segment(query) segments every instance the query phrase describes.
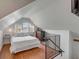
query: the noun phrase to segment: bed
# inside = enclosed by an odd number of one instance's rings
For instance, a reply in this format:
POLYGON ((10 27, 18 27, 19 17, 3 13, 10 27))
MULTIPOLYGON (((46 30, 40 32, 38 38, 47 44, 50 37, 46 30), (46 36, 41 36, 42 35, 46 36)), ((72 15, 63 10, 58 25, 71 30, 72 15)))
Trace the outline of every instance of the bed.
POLYGON ((12 37, 11 39, 11 43, 10 52, 13 53, 21 52, 22 51, 27 50, 37 47, 41 46, 40 45, 40 43, 39 39, 35 38, 37 37, 29 36, 25 36, 23 37, 12 37))

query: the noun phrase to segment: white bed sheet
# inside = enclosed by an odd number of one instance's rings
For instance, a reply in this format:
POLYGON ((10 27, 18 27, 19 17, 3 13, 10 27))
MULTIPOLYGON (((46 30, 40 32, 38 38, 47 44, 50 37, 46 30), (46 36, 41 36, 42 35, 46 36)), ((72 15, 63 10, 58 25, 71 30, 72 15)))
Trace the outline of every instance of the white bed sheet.
POLYGON ((29 36, 25 36, 27 37, 12 37, 11 41, 11 45, 10 49, 11 53, 15 53, 25 50, 31 49, 37 47, 41 46, 40 45, 40 41, 35 37, 29 36))

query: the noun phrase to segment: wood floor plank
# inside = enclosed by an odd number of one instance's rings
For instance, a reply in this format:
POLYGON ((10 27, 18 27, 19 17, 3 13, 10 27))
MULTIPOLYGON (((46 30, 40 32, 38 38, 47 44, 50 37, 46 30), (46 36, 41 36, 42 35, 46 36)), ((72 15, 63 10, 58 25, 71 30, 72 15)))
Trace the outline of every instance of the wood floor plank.
MULTIPOLYGON (((40 48, 36 48, 24 51, 14 54, 11 54, 10 51, 10 45, 5 45, 0 53, 0 59, 45 59, 45 46, 41 45, 40 48)), ((48 49, 51 54, 51 51, 53 55, 54 54, 56 52, 51 50, 51 49, 48 49), (53 52, 54 52, 54 53, 53 53, 53 52)))

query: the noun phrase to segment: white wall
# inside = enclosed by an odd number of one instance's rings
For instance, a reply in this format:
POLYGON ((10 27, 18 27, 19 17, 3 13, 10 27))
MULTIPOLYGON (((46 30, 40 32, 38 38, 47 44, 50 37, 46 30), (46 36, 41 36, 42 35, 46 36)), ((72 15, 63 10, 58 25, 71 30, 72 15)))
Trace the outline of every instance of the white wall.
MULTIPOLYGON (((72 40, 73 45, 72 43, 72 50, 73 52, 72 53, 73 59, 79 59, 79 42, 73 41, 72 40)), ((72 38, 75 39, 79 39, 79 34, 73 33, 72 31, 72 38)))
POLYGON ((3 34, 1 30, 0 32, 0 51, 2 49, 3 45, 3 34))
POLYGON ((71 13, 71 0, 36 0, 36 1, 27 6, 23 9, 21 9, 19 13, 24 16, 26 17, 30 17, 36 25, 40 26, 41 28, 48 29, 68 29, 74 31, 72 32, 76 32, 79 33, 79 26, 78 28, 79 22, 79 17, 78 17, 71 13))
POLYGON ((0 18, 2 18, 7 15, 18 9, 22 8, 24 6, 32 2, 34 0, 18 0, 20 1, 16 0, 0 0, 0 18))
MULTIPOLYGON (((24 6, 26 5, 26 6, 33 2, 34 1, 36 0, 18 0, 20 1, 14 0, 10 0, 4 1, 6 0, 0 0, 0 30, 4 30, 6 28, 10 25, 17 21, 18 19, 22 18, 21 15, 22 15, 21 12, 18 12, 22 9, 23 9, 24 6)), ((23 14, 23 11, 22 12, 23 14)))
POLYGON ((75 42, 74 40, 74 44, 72 48, 73 48, 73 59, 79 59, 79 42, 75 42))
POLYGON ((61 45, 60 43, 60 48, 63 49, 64 52, 63 52, 62 56, 60 55, 55 58, 56 59, 72 59, 72 54, 71 56, 72 52, 72 46, 71 48, 72 43, 71 45, 72 41, 70 34, 71 35, 69 30, 47 30, 45 31, 51 34, 59 34, 60 36, 60 41, 61 45), (71 41, 70 42, 70 40, 71 40, 71 41))

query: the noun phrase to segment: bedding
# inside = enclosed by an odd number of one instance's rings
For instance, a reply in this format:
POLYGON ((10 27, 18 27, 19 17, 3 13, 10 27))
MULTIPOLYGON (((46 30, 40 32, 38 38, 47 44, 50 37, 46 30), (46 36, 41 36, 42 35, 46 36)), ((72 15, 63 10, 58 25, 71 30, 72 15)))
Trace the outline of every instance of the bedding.
POLYGON ((15 35, 13 36, 18 37, 30 36, 34 36, 34 32, 29 32, 25 33, 21 32, 23 33, 19 32, 21 33, 15 33, 15 35))
POLYGON ((31 36, 26 36, 24 37, 12 37, 11 41, 11 45, 10 49, 11 53, 15 53, 26 50, 31 49, 37 47, 41 46, 40 45, 40 41, 35 37, 31 36))

